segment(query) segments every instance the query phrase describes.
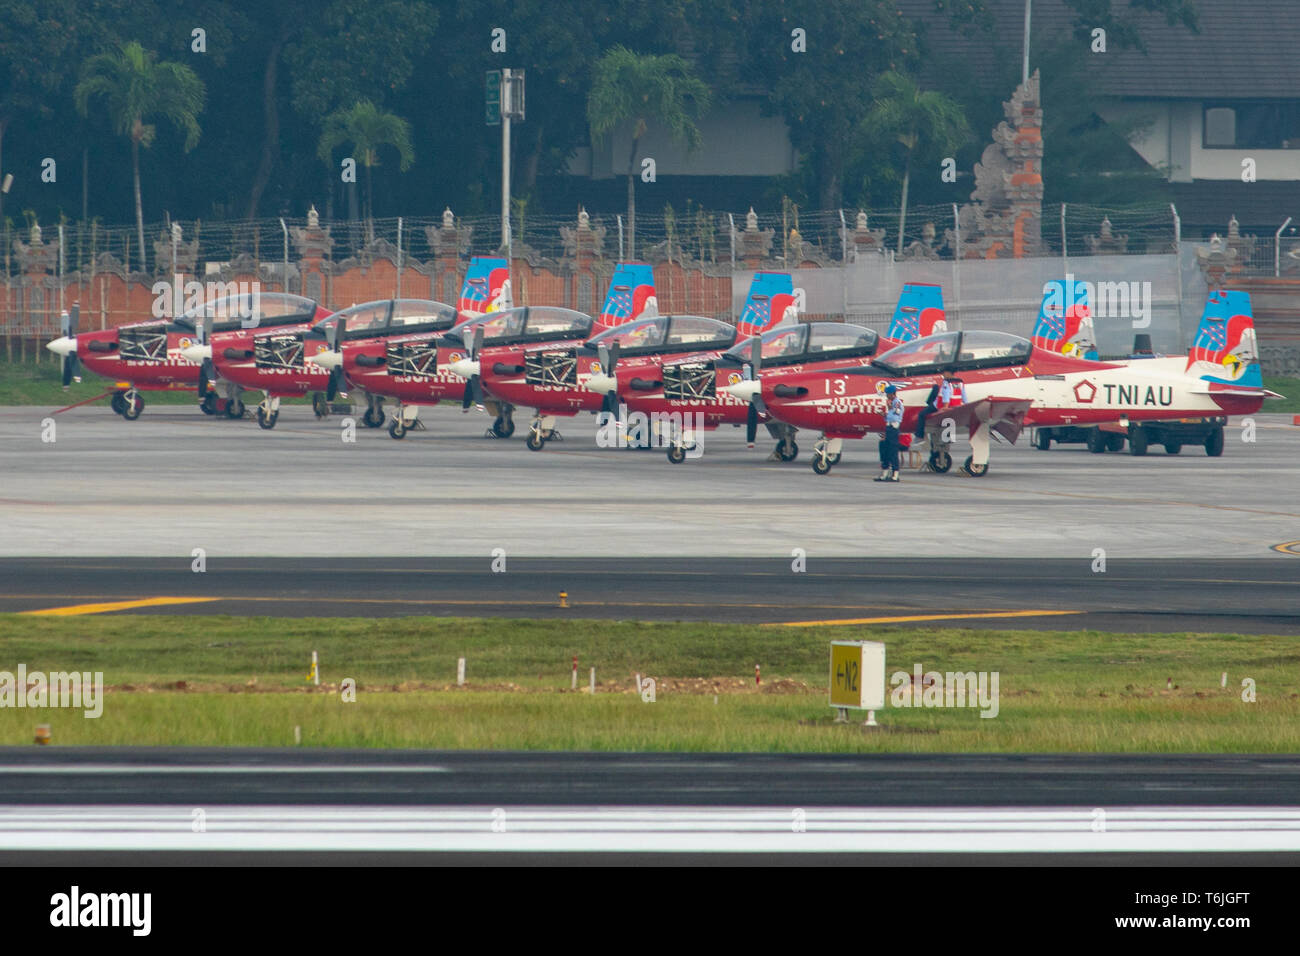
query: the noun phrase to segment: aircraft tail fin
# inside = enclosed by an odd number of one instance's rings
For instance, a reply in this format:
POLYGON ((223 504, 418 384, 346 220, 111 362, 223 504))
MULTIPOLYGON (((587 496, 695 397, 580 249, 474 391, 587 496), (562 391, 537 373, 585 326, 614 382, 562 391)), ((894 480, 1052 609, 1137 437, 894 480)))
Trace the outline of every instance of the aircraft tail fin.
POLYGON ((1032 335, 1032 342, 1035 347, 1070 356, 1095 360, 1099 358, 1093 322, 1088 284, 1070 277, 1064 280, 1052 280, 1044 284, 1042 301, 1032 335))
POLYGON ((513 308, 509 264, 505 257, 473 257, 466 272, 457 308, 461 321, 488 313, 513 308))
POLYGON ((798 316, 797 294, 802 294, 793 287, 793 278, 789 273, 767 272, 758 272, 754 276, 742 311, 737 321, 737 328, 740 335, 746 337, 757 335, 784 322, 796 321, 798 316))
POLYGON ((621 325, 639 318, 657 315, 658 311, 653 268, 647 263, 616 263, 615 270, 598 320, 599 324, 607 328, 621 325))
POLYGON ((899 344, 938 332, 946 331, 948 327, 944 305, 942 289, 939 285, 919 283, 905 283, 899 297, 887 334, 888 338, 899 344))
POLYGON ((1196 366, 1203 380, 1247 388, 1264 388, 1250 294, 1244 291, 1216 289, 1209 292, 1193 344, 1188 353, 1187 370, 1196 366))

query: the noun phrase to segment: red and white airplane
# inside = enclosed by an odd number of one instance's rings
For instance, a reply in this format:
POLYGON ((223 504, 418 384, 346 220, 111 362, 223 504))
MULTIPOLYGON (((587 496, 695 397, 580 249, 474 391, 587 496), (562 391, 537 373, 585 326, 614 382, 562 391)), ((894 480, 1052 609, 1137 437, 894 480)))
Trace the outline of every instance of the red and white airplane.
MULTIPOLYGON (((318 320, 268 331, 259 323, 246 323, 237 331, 213 335, 209 341, 196 344, 184 353, 191 361, 202 362, 200 389, 219 377, 227 394, 226 411, 227 417, 240 418, 246 413, 241 394, 246 389, 260 390, 265 397, 257 407, 257 420, 262 429, 275 427, 282 397, 312 394, 317 418, 329 413, 328 403, 341 388, 343 375, 329 359, 312 360, 335 352, 340 325, 326 320, 331 314, 325 311, 318 320)), ((509 298, 508 270, 504 259, 477 256, 469 264, 457 310, 428 300, 400 300, 401 306, 394 305, 394 300, 380 300, 351 307, 349 316, 342 326, 345 338, 361 339, 424 329, 431 332, 452 327, 459 311, 461 318, 479 314, 477 310, 496 307, 509 298)), ((383 425, 383 413, 373 395, 363 420, 370 428, 383 425)))
POLYGON ((205 414, 217 412, 216 396, 208 397, 200 362, 185 356, 185 351, 202 342, 206 333, 227 334, 247 325, 279 329, 298 327, 331 313, 308 298, 280 293, 244 293, 213 299, 174 318, 127 324, 114 328, 77 334, 70 321, 60 338, 48 343, 47 348, 63 357, 63 378, 66 385, 74 375, 78 364, 117 383, 110 402, 114 410, 128 420, 138 419, 144 407, 143 391, 201 390, 200 403, 205 414))
MULTIPOLYGON (((383 346, 371 342, 344 346, 338 358, 347 381, 371 394, 392 397, 399 403, 388 428, 391 437, 402 439, 411 428, 419 427, 419 407, 458 398, 466 411, 476 403, 494 417, 489 435, 505 439, 514 433, 513 405, 499 397, 486 394, 480 383, 478 361, 487 352, 492 354, 495 368, 498 346, 534 345, 553 349, 584 341, 597 326, 591 317, 568 309, 542 306, 496 310, 477 315, 443 334, 410 335, 390 340, 383 346)), ((615 269, 602 318, 613 323, 639 313, 656 314, 652 272, 646 264, 619 264, 615 269)))
MULTIPOLYGON (((910 431, 933 391, 945 375, 958 377, 963 387, 962 403, 928 415, 925 428, 931 440, 930 467, 942 473, 952 466, 947 446, 958 431, 968 434, 972 450, 962 470, 975 478, 987 473, 991 432, 1014 443, 1024 425, 1113 424, 1126 429, 1139 422, 1194 416, 1250 414, 1259 411, 1265 399, 1278 396, 1263 388, 1248 295, 1241 292, 1211 292, 1200 333, 1188 355, 1128 362, 1094 361, 1047 351, 1016 335, 989 331, 951 331, 924 337, 877 356, 869 366, 849 370, 777 371, 725 388, 738 398, 760 395, 770 414, 782 422, 822 431, 811 465, 818 475, 830 472, 844 440, 884 432, 885 388, 892 383, 906 406, 901 430, 910 431)), ((1218 442, 1205 445, 1210 456, 1222 453, 1221 432, 1218 442)))
POLYGON ((607 409, 621 402, 620 417, 636 425, 629 431, 635 435, 642 427, 636 417, 643 416, 649 429, 667 421, 672 435, 658 437, 670 462, 681 463, 697 440, 696 425, 710 431, 725 424, 746 426, 748 443, 752 446, 760 423, 778 440, 772 458, 790 462, 799 454, 793 426, 771 419, 760 401, 734 396, 722 388, 754 377, 764 369, 799 370, 858 367, 870 363, 873 356, 900 343, 947 327, 940 287, 912 282, 903 287, 886 336, 862 326, 831 322, 797 323, 791 277, 787 274, 758 273, 752 282, 741 324, 750 337, 726 351, 702 352, 662 362, 662 367, 652 371, 620 365, 615 373, 593 376, 586 384, 592 391, 613 393, 607 409), (772 302, 781 310, 773 315, 772 302))

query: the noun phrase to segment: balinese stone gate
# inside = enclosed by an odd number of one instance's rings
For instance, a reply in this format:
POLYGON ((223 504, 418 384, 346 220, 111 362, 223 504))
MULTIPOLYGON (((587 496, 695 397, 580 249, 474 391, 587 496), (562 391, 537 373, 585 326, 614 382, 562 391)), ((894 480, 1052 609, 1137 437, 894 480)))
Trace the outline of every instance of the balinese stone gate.
MULTIPOLYGON (((976 186, 971 195, 972 203, 961 207, 957 218, 961 228, 961 257, 966 258, 1021 258, 1041 255, 1043 251, 1041 231, 1043 187, 1042 172, 1042 112, 1039 94, 1039 74, 1036 70, 1003 105, 1006 119, 993 130, 993 143, 985 148, 980 162, 975 165, 976 186)), ((948 248, 955 249, 957 242, 954 230, 946 230, 948 248)))
MULTIPOLYGON (((259 282, 264 292, 287 290, 307 296, 335 309, 399 294, 403 296, 456 303, 469 259, 472 226, 462 225, 448 208, 440 225, 423 227, 432 257, 421 261, 382 237, 368 244, 361 254, 338 260, 332 258, 335 241, 313 207, 304 226, 291 228, 287 281, 283 262, 270 257, 262 263, 245 253, 219 265, 219 270, 196 274, 201 255, 199 239, 177 242, 176 271, 182 282, 222 283, 259 282)), ((513 295, 516 305, 559 305, 598 315, 618 256, 602 226, 594 226, 584 210, 572 227, 561 227, 564 254, 558 258, 546 257, 525 243, 515 243, 512 250, 513 295)), ((155 244, 157 268, 151 272, 132 270, 110 251, 97 254, 87 270, 66 273, 64 306, 81 305, 81 330, 110 327, 154 318, 155 284, 173 275, 171 237, 161 233, 155 244)), ((15 254, 21 273, 10 281, 8 300, 0 303, 0 328, 7 336, 44 339, 59 329, 58 245, 43 242, 39 226, 32 228, 29 242, 15 241, 15 254)), ((663 243, 647 248, 645 260, 654 267, 660 313, 685 312, 730 319, 732 306, 731 262, 707 263, 682 257, 680 250, 663 243)), ((771 262, 771 231, 761 232, 754 225, 737 236, 737 270, 781 267, 771 262)), ((808 257, 799 265, 813 267, 825 264, 808 257)))

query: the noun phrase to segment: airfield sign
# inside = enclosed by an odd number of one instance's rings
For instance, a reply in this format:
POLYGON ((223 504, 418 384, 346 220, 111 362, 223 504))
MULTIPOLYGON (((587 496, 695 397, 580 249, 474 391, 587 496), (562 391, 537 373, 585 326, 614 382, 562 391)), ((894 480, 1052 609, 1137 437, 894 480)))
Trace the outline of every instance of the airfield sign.
POLYGON ((486 125, 493 126, 501 125, 501 71, 497 70, 486 71, 486 125))
POLYGON ((873 711, 885 707, 885 644, 878 642, 845 640, 831 642, 829 705, 839 709, 855 709, 873 711))

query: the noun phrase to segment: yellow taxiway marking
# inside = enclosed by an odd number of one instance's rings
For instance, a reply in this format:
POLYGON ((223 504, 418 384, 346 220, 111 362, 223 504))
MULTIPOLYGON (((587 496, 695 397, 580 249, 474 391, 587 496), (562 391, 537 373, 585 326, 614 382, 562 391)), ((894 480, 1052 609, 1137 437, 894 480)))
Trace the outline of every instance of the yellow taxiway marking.
POLYGON ((1007 618, 1075 615, 1085 613, 1078 610, 1023 610, 960 614, 918 615, 814 621, 780 622, 772 622, 765 626, 807 627, 859 625, 944 620, 956 620, 980 618, 1007 618))
POLYGON ((210 602, 220 599, 212 597, 159 597, 153 598, 103 603, 84 604, 20 612, 27 615, 44 616, 68 616, 94 614, 145 607, 210 602))
POLYGON ((1287 554, 1300 555, 1300 541, 1291 541, 1271 546, 1272 550, 1287 554))

